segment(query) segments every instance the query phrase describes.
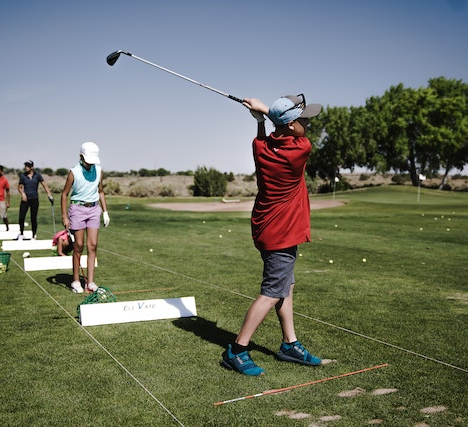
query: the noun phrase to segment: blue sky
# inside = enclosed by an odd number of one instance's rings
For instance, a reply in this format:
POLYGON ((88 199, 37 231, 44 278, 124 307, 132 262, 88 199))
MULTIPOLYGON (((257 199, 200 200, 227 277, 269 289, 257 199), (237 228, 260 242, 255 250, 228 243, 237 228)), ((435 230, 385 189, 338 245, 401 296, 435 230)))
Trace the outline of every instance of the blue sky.
POLYGON ((251 141, 256 131, 256 124, 245 107, 233 101, 124 55, 112 68, 104 61, 109 53, 121 49, 237 97, 256 97, 269 104, 282 95, 304 93, 308 101, 331 106, 360 106, 371 96, 380 96, 391 86, 401 83, 412 88, 426 86, 428 79, 441 76, 468 81, 468 3, 464 0, 271 0, 267 1, 151 0, 40 0, 5 0, 0 3, 0 36, 2 51, 0 62, 0 164, 21 169, 25 160, 32 159, 38 167, 72 167, 77 161, 81 143, 94 140, 100 147, 104 170, 124 171, 165 168, 172 172, 195 169, 200 166, 213 167, 223 172, 252 173, 254 169, 251 152, 251 141))

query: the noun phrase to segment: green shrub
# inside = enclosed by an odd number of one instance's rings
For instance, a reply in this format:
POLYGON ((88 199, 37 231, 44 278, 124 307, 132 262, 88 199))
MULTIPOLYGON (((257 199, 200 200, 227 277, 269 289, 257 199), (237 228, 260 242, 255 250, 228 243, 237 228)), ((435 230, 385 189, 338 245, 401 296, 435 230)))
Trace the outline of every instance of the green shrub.
POLYGON ((392 182, 398 185, 403 185, 409 182, 410 182, 410 178, 409 174, 395 174, 391 179, 392 182))
POLYGON ((47 183, 50 190, 52 194, 60 194, 63 190, 64 184, 63 182, 51 181, 50 182, 48 181, 47 183))
POLYGON ((171 186, 163 186, 163 187, 159 189, 159 196, 166 197, 175 197, 176 195, 175 189, 171 186))
POLYGON ((226 194, 227 184, 227 179, 225 175, 218 171, 212 168, 208 169, 205 167, 199 167, 196 171, 194 175, 194 179, 193 192, 194 196, 202 196, 206 197, 223 196, 226 194))
POLYGON ((121 190, 120 185, 118 182, 111 180, 106 180, 104 184, 104 190, 105 194, 110 195, 119 195, 121 194, 121 190))
POLYGON ((158 195, 154 188, 150 185, 146 184, 143 182, 135 182, 133 186, 132 184, 129 189, 129 195, 133 197, 150 197, 158 195))
POLYGON ((56 175, 59 176, 67 176, 69 170, 65 168, 58 168, 55 172, 56 175))
POLYGON ((256 177, 255 178, 255 173, 254 173, 250 175, 246 175, 243 179, 244 182, 251 182, 255 181, 256 177))

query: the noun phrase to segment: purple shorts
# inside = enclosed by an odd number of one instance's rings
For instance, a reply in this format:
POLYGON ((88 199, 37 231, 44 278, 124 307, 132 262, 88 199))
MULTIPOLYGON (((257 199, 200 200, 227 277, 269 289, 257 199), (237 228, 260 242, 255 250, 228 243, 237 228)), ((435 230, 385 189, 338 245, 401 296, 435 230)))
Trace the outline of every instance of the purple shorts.
POLYGON ((78 204, 70 204, 68 212, 70 223, 70 228, 72 231, 81 230, 89 228, 98 229, 100 228, 100 219, 102 210, 99 204, 95 206, 91 207, 82 206, 78 204))

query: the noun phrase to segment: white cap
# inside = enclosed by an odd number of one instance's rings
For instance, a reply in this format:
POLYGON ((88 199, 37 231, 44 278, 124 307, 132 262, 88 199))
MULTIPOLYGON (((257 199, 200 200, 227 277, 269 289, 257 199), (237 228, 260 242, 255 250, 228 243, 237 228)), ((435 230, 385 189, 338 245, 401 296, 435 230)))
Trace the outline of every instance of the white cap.
POLYGON ((81 145, 80 153, 83 157, 86 163, 91 164, 99 164, 101 163, 99 157, 99 147, 93 142, 86 142, 81 145))

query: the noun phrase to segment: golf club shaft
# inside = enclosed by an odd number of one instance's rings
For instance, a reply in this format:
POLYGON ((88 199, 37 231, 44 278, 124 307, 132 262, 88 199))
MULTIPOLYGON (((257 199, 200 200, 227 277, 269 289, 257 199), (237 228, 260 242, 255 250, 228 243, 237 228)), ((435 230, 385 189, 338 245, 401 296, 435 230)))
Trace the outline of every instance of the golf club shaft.
POLYGON ((52 214, 53 226, 53 230, 55 236, 56 231, 55 216, 54 209, 54 205, 52 205, 52 214))
POLYGON ((117 60, 120 54, 124 54, 161 70, 190 82, 221 95, 240 103, 243 103, 243 100, 234 96, 221 91, 217 89, 202 83, 183 75, 151 62, 142 58, 127 52, 121 51, 116 51, 107 56, 107 63, 112 66, 117 60))

